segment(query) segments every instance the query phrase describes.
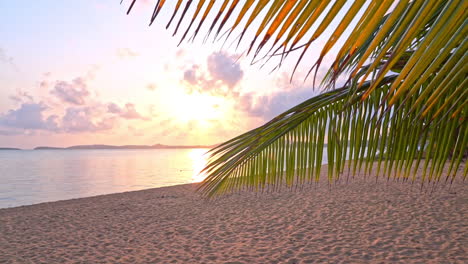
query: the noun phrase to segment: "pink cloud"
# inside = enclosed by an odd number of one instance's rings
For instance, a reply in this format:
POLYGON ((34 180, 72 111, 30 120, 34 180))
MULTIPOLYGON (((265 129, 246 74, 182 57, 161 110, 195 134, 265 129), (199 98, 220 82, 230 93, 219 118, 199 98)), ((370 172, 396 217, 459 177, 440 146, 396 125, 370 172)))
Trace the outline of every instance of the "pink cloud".
POLYGON ((24 103, 17 109, 9 110, 6 114, 0 115, 0 126, 16 129, 27 130, 45 130, 58 131, 58 126, 57 122, 58 116, 52 115, 46 118, 43 113, 48 107, 41 103, 24 103))
POLYGON ((33 97, 27 92, 21 90, 17 90, 15 95, 13 95, 9 96, 9 100, 10 99, 16 102, 16 103, 20 103, 29 102, 29 103, 33 102, 33 97))
POLYGON ((71 107, 66 109, 66 113, 62 118, 62 131, 70 133, 95 132, 113 129, 116 123, 115 118, 111 117, 97 117, 95 113, 95 109, 92 107, 71 107))
POLYGON ((207 62, 208 69, 212 77, 217 80, 221 80, 224 83, 230 87, 235 86, 243 77, 243 71, 240 66, 240 64, 236 61, 234 56, 230 56, 225 53, 221 52, 217 52, 210 55, 207 62))
POLYGON ((61 101, 75 105, 84 105, 86 98, 90 95, 85 78, 79 77, 74 79, 74 80, 70 82, 62 81, 57 81, 54 86, 53 90, 50 93, 60 99, 61 101))
POLYGON ((186 88, 188 93, 198 92, 201 93, 208 93, 214 96, 236 96, 238 93, 239 84, 243 78, 244 73, 239 64, 234 57, 222 52, 218 52, 210 55, 207 60, 207 71, 205 70, 199 65, 194 64, 189 68, 184 71, 183 77, 183 81, 187 84, 186 88))
POLYGON ((107 107, 109 113, 115 114, 125 119, 137 119, 146 120, 148 119, 144 117, 136 111, 135 106, 134 104, 128 103, 123 107, 119 107, 118 105, 114 103, 110 103, 107 107))

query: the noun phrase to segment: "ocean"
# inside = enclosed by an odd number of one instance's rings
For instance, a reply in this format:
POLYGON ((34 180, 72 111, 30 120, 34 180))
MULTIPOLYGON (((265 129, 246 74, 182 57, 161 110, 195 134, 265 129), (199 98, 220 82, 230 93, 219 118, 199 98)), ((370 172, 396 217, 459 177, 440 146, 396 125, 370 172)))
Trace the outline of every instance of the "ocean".
POLYGON ((154 150, 44 150, 0 151, 0 208, 13 207, 62 200, 129 191, 197 182, 203 180, 203 176, 199 174, 206 163, 208 149, 156 149, 154 150))
MULTIPOLYGON (((206 177, 199 172, 205 167, 208 157, 206 153, 209 149, 150 149, 148 150, 7 150, 0 151, 0 208, 4 208, 100 195, 153 188, 198 182, 202 181, 206 177)), ((325 148, 322 164, 327 163, 325 148)))

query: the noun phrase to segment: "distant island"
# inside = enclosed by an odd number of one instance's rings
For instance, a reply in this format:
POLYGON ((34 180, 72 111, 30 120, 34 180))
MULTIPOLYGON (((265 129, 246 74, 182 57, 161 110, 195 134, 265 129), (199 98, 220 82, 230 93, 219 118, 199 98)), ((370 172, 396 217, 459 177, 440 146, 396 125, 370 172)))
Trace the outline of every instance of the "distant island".
POLYGON ((20 150, 22 149, 16 148, 0 148, 0 152, 2 150, 20 150))
POLYGON ((205 148, 211 148, 217 145, 206 146, 204 145, 165 145, 161 144, 149 145, 125 145, 121 146, 107 145, 102 145, 99 144, 95 145, 81 145, 66 147, 65 148, 55 147, 42 146, 34 148, 34 150, 82 150, 105 149, 114 149, 118 150, 127 149, 182 149, 205 148))

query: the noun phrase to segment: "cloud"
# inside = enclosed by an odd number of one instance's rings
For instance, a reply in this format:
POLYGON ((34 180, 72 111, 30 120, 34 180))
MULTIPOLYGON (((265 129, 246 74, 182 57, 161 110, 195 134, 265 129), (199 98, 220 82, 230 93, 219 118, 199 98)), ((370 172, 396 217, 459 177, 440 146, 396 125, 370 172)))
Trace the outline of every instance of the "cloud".
POLYGON ((192 68, 189 69, 184 71, 184 80, 189 83, 193 85, 195 85, 197 84, 199 80, 197 78, 197 71, 199 67, 198 65, 192 65, 192 68))
POLYGON ((17 90, 15 95, 13 95, 9 96, 9 99, 13 100, 13 101, 18 103, 29 102, 33 102, 33 98, 30 94, 26 92, 21 90, 17 90))
POLYGON ((82 77, 79 77, 74 79, 74 80, 70 82, 62 81, 57 81, 54 86, 53 90, 50 93, 54 95, 64 102, 69 103, 75 105, 85 105, 86 97, 90 95, 86 82, 86 79, 82 77))
POLYGON ((207 60, 207 70, 205 70, 199 65, 194 64, 189 68, 184 70, 183 80, 187 84, 186 89, 188 93, 192 93, 196 92, 201 93, 208 93, 214 96, 232 96, 237 93, 238 84, 242 79, 244 74, 240 66, 240 64, 235 61, 234 57, 221 52, 217 52, 210 55, 207 60))
POLYGON ((266 121, 270 120, 276 116, 296 105, 318 94, 315 90, 314 92, 311 87, 306 87, 304 88, 276 92, 270 95, 258 96, 252 93, 244 94, 238 98, 239 105, 239 109, 247 113, 253 117, 259 117, 266 121))
POLYGON ((119 48, 121 49, 117 49, 116 53, 119 58, 123 59, 127 58, 131 58, 139 56, 139 54, 138 53, 134 51, 129 48, 119 48))
POLYGON ((112 129, 115 125, 116 121, 114 117, 108 117, 96 118, 94 114, 96 110, 91 107, 71 107, 66 109, 66 112, 62 119, 62 129, 64 132, 73 133, 91 132, 95 132, 112 129))
POLYGON ((184 49, 178 49, 176 52, 176 58, 180 58, 184 56, 185 56, 186 52, 186 50, 184 49))
MULTIPOLYGON (((31 135, 39 131, 43 131, 51 133, 91 133, 110 130, 121 124, 127 120, 142 120, 147 121, 154 116, 154 109, 150 108, 150 115, 146 117, 140 114, 133 103, 128 103, 121 107, 114 103, 105 104, 96 99, 91 100, 90 95, 94 93, 88 86, 88 82, 92 79, 94 74, 99 67, 95 66, 83 77, 78 77, 70 81, 57 80, 55 81, 50 81, 51 73, 47 73, 43 74, 43 81, 38 83, 39 88, 46 89, 41 97, 40 103, 35 103, 36 101, 32 95, 22 90, 17 90, 15 94, 8 97, 19 105, 19 106, 0 114, 0 136, 25 135, 31 135)), ((156 89, 155 85, 150 87, 156 89)))
POLYGON ((183 80, 186 85, 186 89, 188 93, 207 93, 214 96, 220 96, 235 100, 237 109, 251 117, 260 118, 264 121, 269 120, 281 113, 302 102, 318 94, 318 92, 314 91, 311 85, 306 85, 302 82, 290 81, 290 75, 287 73, 282 73, 275 81, 275 86, 281 90, 266 94, 259 94, 255 92, 243 93, 239 84, 242 80, 244 76, 244 72, 234 56, 221 52, 217 52, 210 55, 207 60, 206 71, 199 65, 194 65, 184 70, 183 80))
POLYGON ((13 66, 14 66, 14 62, 13 57, 7 55, 4 49, 0 48, 0 62, 12 65, 13 66))
POLYGON ((40 89, 44 91, 49 90, 49 89, 52 85, 50 78, 52 77, 52 73, 50 72, 45 72, 42 74, 42 78, 39 82, 38 85, 40 89))
POLYGON ((57 133, 74 133, 97 132, 113 129, 120 121, 120 119, 129 120, 137 119, 142 120, 150 120, 150 118, 145 117, 138 113, 134 104, 128 103, 123 107, 119 107, 117 104, 113 103, 108 104, 96 103, 86 106, 71 106, 64 109, 63 115, 52 114, 47 116, 45 112, 56 111, 60 109, 52 109, 42 102, 40 103, 34 103, 33 97, 23 91, 18 91, 16 95, 10 98, 22 104, 16 109, 12 109, 5 113, 0 115, 0 136, 7 136, 32 133, 39 130, 57 133))
POLYGON ((48 88, 50 84, 47 80, 44 80, 39 83, 39 87, 42 89, 46 89, 48 88))
POLYGON ((6 114, 0 115, 0 125, 5 127, 21 129, 41 130, 45 130, 58 131, 58 123, 57 125, 58 116, 52 115, 47 118, 44 117, 43 112, 48 108, 40 102, 39 104, 33 103, 23 103, 19 109, 13 110, 9 110, 6 114))
POLYGON ((147 118, 145 118, 136 111, 135 106, 134 104, 128 103, 122 108, 118 106, 118 105, 114 103, 110 103, 107 108, 109 113, 115 114, 125 119, 138 119, 147 120, 147 118))
POLYGON ((152 83, 149 84, 145 87, 150 91, 155 91, 158 87, 156 84, 152 83))
POLYGON ((122 110, 118 105, 114 103, 110 103, 108 106, 108 112, 111 113, 115 114, 119 114, 123 111, 122 110))
MULTIPOLYGON (((65 112, 62 118, 57 115, 49 115, 47 118, 44 112, 49 108, 42 103, 23 103, 18 109, 10 110, 6 113, 0 116, 0 127, 7 128, 1 131, 0 135, 6 136, 13 135, 22 134, 26 131, 40 130, 58 133, 75 133, 96 132, 113 129, 116 125, 118 121, 117 117, 108 115, 98 106, 74 107, 68 107, 65 112)), ((126 118, 135 118, 139 114, 134 111, 130 103, 125 110, 120 116, 126 118)))
POLYGON ((240 64, 236 62, 234 56, 230 56, 225 53, 221 52, 217 52, 210 55, 207 62, 208 69, 211 75, 215 79, 220 80, 226 84, 230 87, 234 86, 241 80, 243 76, 243 72, 240 66, 240 64))

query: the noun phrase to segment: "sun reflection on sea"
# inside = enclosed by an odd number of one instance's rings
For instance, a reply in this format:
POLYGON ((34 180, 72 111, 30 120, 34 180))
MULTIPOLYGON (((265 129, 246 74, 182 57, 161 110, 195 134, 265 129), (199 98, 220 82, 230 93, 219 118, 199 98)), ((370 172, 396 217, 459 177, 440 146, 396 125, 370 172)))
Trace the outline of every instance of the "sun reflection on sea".
POLYGON ((192 182, 194 183, 203 181, 206 177, 206 174, 202 173, 201 172, 206 165, 207 163, 208 155, 206 155, 207 149, 194 149, 189 152, 189 156, 192 162, 193 175, 192 176, 192 182))

